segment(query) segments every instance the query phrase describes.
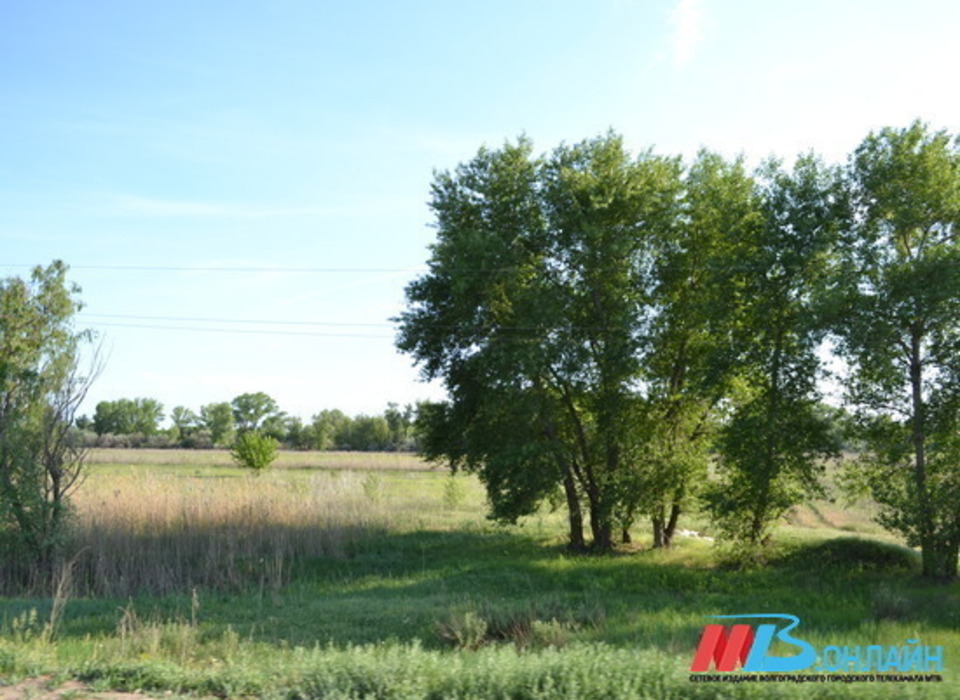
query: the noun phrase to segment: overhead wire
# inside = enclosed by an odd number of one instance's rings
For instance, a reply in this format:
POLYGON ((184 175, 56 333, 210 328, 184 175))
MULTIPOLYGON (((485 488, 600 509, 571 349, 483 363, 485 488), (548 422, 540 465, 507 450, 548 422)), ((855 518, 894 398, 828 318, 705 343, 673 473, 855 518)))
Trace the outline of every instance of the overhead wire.
MULTIPOLYGON (((127 314, 89 313, 81 310, 80 317, 97 319, 102 318, 139 322, 144 321, 164 321, 194 323, 209 323, 231 325, 267 325, 308 327, 313 326, 326 327, 388 328, 393 329, 399 324, 384 322, 349 322, 270 320, 179 316, 162 316, 127 314)), ((499 331, 536 331, 540 332, 553 330, 611 331, 616 327, 560 324, 518 325, 494 324, 499 331)), ((424 324, 430 328, 441 330, 481 330, 488 326, 478 325, 470 326, 466 324, 424 324)), ((96 324, 122 327, 135 324, 95 321, 96 324)), ((227 328, 214 328, 210 330, 232 330, 227 328)), ((197 326, 190 326, 183 329, 191 329, 197 326)), ((165 325, 160 327, 174 327, 165 325)))
POLYGON ((206 317, 172 316, 155 316, 151 315, 96 313, 81 312, 82 316, 87 317, 115 319, 165 321, 200 323, 237 324, 277 325, 286 326, 326 326, 349 327, 368 327, 375 328, 392 327, 392 324, 386 323, 342 322, 318 321, 298 321, 255 319, 241 319, 206 317))
MULTIPOLYGON (((309 273, 362 273, 366 274, 381 273, 422 272, 427 271, 426 266, 399 268, 369 268, 357 267, 353 268, 325 267, 275 267, 253 266, 176 266, 146 265, 96 265, 70 264, 69 269, 76 270, 124 271, 147 272, 213 272, 236 273, 281 273, 286 274, 309 273)), ((34 268, 36 264, 16 263, 4 263, 2 267, 21 268, 34 268)))
MULTIPOLYGON (((90 325, 97 327, 131 328, 155 330, 190 331, 217 333, 385 339, 395 336, 383 334, 319 331, 308 330, 288 331, 271 328, 239 328, 192 325, 171 325, 167 323, 216 324, 223 326, 250 325, 273 327, 324 328, 345 328, 396 329, 396 323, 253 319, 240 319, 170 315, 156 315, 93 313, 83 311, 80 317, 94 320, 90 325)), ((256 266, 92 265, 70 265, 70 269, 108 271, 210 273, 353 274, 430 273, 430 267, 381 268, 367 267, 278 267, 256 266)), ((605 327, 569 326, 498 326, 499 331, 544 333, 553 330, 608 331, 617 330, 605 327)), ((513 271, 519 269, 515 266, 495 268, 445 268, 444 273, 488 274, 513 271)), ((713 269, 740 270, 756 268, 756 263, 728 264, 713 269)), ((431 324, 432 328, 440 330, 459 329, 464 331, 464 326, 431 324)), ((688 269, 685 265, 654 265, 662 269, 688 269)), ((1 267, 36 267, 23 263, 3 263, 1 267)), ((946 265, 957 265, 955 261, 941 260, 936 262, 946 265)))
MULTIPOLYGON (((379 274, 424 273, 431 272, 431 267, 427 265, 407 267, 277 267, 255 266, 175 266, 125 265, 98 265, 70 264, 68 269, 77 270, 148 272, 254 273, 300 274, 379 274)), ((519 271, 524 266, 464 267, 446 267, 442 268, 445 274, 486 274, 519 271)), ((709 269, 716 271, 746 271, 760 269, 768 269, 769 265, 758 262, 743 262, 738 264, 708 264, 709 269)), ((652 267, 661 270, 686 270, 691 266, 684 264, 664 264, 660 262, 652 262, 652 267)), ((922 261, 925 265, 960 266, 960 261, 939 259, 922 261)), ((37 264, 17 263, 1 263, 0 267, 9 268, 35 268, 37 264)))
POLYGON ((366 338, 371 339, 392 339, 393 335, 379 334, 341 333, 302 331, 291 331, 238 328, 216 328, 197 326, 184 326, 131 323, 96 322, 89 325, 93 328, 111 327, 122 328, 135 328, 139 329, 185 331, 213 333, 224 333, 314 337, 366 338))

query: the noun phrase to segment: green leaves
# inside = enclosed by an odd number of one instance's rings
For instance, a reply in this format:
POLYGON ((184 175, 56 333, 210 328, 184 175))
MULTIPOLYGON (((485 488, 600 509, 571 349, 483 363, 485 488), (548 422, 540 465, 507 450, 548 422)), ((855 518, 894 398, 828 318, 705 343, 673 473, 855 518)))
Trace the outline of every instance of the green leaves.
POLYGON ((843 300, 843 313, 835 315, 832 329, 840 339, 839 348, 852 369, 846 389, 858 409, 869 449, 865 462, 873 497, 883 506, 882 522, 922 547, 925 576, 956 576, 960 534, 960 515, 956 508, 960 466, 955 437, 960 426, 960 384, 958 380, 960 338, 960 143, 944 132, 929 133, 925 125, 918 122, 903 130, 885 129, 867 137, 854 153, 848 169, 854 214, 840 243, 834 296, 843 300))
MULTIPOLYGON (((902 469, 874 494, 890 507, 885 522, 919 541, 943 561, 943 542, 960 543, 960 515, 949 514, 935 487, 953 494, 956 432, 960 418, 960 279, 960 147, 954 138, 916 123, 904 130, 886 129, 865 139, 844 170, 825 166, 813 155, 800 156, 790 171, 771 161, 750 175, 741 162, 702 151, 690 165, 648 152, 632 157, 612 132, 535 158, 528 139, 498 150, 482 149, 472 161, 435 178, 432 204, 439 229, 428 274, 407 286, 408 309, 400 316, 399 348, 413 356, 427 378, 443 378, 452 400, 424 413, 424 443, 429 455, 478 472, 487 485, 494 515, 513 520, 563 490, 571 520, 571 542, 576 542, 581 508, 588 515, 596 547, 609 548, 612 522, 628 528, 640 514, 652 517, 657 544, 667 544, 678 514, 705 484, 710 446, 718 447, 720 479, 711 498, 719 519, 744 524, 727 531, 756 544, 785 510, 817 491, 822 461, 837 453, 838 441, 818 402, 822 343, 828 333, 851 368, 847 394, 864 416, 883 417, 909 446, 914 466, 907 482, 894 488, 902 469)), ((892 453, 875 440, 874 457, 892 453)))
POLYGON ((721 528, 734 539, 755 547, 767 539, 771 524, 791 507, 821 492, 818 480, 824 459, 836 455, 840 448, 827 422, 817 411, 819 362, 815 352, 823 333, 818 324, 814 301, 824 261, 836 239, 835 195, 839 192, 838 177, 811 157, 799 159, 792 172, 785 172, 775 163, 767 163, 759 172, 755 198, 758 216, 755 226, 747 227, 738 247, 739 284, 743 297, 735 312, 737 320, 735 335, 737 370, 746 388, 721 431, 718 443, 721 480, 710 488, 707 500, 721 528))
MULTIPOLYGON (((408 309, 402 315, 398 347, 414 356, 427 378, 443 377, 452 398, 451 405, 424 413, 427 454, 477 471, 487 485, 494 517, 510 520, 531 511, 562 485, 571 514, 571 541, 576 542, 580 507, 589 511, 596 547, 609 548, 614 520, 630 521, 643 486, 634 488, 649 437, 648 398, 640 388, 646 384, 651 390, 693 355, 705 362, 694 345, 705 342, 707 318, 703 293, 697 292, 698 321, 690 322, 690 309, 667 297, 685 295, 686 278, 658 286, 657 251, 676 250, 675 268, 681 264, 681 253, 710 259, 712 251, 696 247, 694 227, 682 228, 689 241, 676 240, 685 221, 683 172, 680 159, 628 154, 619 135, 609 134, 534 158, 528 140, 493 151, 482 149, 474 160, 436 178, 433 190, 438 233, 428 274, 407 287, 408 309), (653 325, 656 305, 675 310, 678 320, 657 331, 653 325), (652 370, 658 352, 664 354, 661 378, 652 370), (684 322, 694 330, 676 330, 684 322)), ((686 453, 702 434, 702 392, 679 420, 696 434, 662 441, 666 452, 686 453)), ((663 401, 676 399, 679 387, 664 389, 663 401)), ((724 230, 715 224, 709 233, 718 241, 724 230)), ((735 171, 727 182, 739 186, 735 171)), ((725 213, 719 198, 714 211, 725 213)), ((698 379, 710 373, 700 366, 698 379)), ((704 262, 689 263, 700 271, 704 262)))
POLYGON ((251 430, 241 433, 237 439, 231 451, 231 455, 238 465, 251 469, 258 473, 262 472, 276 459, 278 442, 273 438, 251 430))
POLYGON ((76 298, 77 288, 66 281, 66 265, 56 261, 46 268, 35 267, 29 281, 13 278, 0 281, 0 538, 13 545, 13 554, 22 554, 30 564, 29 568, 42 578, 48 574, 57 548, 63 539, 68 494, 78 482, 83 463, 83 454, 68 438, 77 407, 85 395, 90 379, 76 376, 78 345, 90 336, 73 330, 72 319, 81 306, 76 298))
POLYGON ((242 394, 234 398, 231 404, 236 425, 240 432, 252 430, 258 430, 266 427, 265 423, 271 419, 280 419, 282 415, 275 400, 264 392, 242 394))
POLYGON ((159 429, 159 423, 163 418, 163 405, 155 399, 149 398, 136 398, 134 399, 120 399, 113 401, 102 401, 97 404, 93 421, 94 430, 99 435, 109 434, 120 435, 127 435, 136 434, 147 436, 156 434, 159 429))

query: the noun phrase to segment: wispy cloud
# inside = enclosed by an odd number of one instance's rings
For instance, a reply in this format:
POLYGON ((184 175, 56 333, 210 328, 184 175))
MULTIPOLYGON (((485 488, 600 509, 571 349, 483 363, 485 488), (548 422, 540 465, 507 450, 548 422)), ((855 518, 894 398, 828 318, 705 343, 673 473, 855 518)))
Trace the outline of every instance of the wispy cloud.
POLYGON ((109 197, 110 208, 120 213, 129 215, 157 217, 236 218, 252 218, 297 215, 314 215, 326 213, 322 208, 312 207, 261 207, 228 203, 155 198, 135 195, 118 194, 109 197))
POLYGON ((171 199, 117 193, 98 196, 98 209, 116 215, 158 218, 221 218, 248 219, 286 217, 318 217, 349 214, 373 210, 390 210, 398 208, 402 203, 393 199, 359 200, 333 206, 287 206, 253 205, 225 202, 171 199))
POLYGON ((703 40, 703 31, 704 17, 703 0, 679 0, 671 13, 670 21, 673 29, 671 40, 671 52, 674 65, 678 68, 684 68, 691 63, 697 51, 703 40))

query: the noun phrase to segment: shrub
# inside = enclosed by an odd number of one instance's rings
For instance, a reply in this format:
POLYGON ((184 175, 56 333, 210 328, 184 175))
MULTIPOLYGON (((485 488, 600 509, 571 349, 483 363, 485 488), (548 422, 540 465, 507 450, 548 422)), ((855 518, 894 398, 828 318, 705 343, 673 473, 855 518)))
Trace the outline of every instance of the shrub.
POLYGON ((277 458, 277 441, 273 438, 262 434, 256 431, 250 431, 240 434, 231 452, 233 459, 241 466, 260 472, 269 466, 277 458))
POLYGON ((913 612, 913 604, 910 598, 886 586, 881 586, 873 592, 871 599, 871 611, 875 620, 892 620, 896 621, 908 619, 913 612))
POLYGON ((448 509, 455 509, 463 503, 465 496, 464 488, 454 473, 451 472, 444 485, 443 500, 448 509))
POLYGON ((562 603, 553 601, 544 601, 531 606, 505 606, 500 602, 481 605, 479 610, 455 614, 435 625, 435 631, 440 639, 458 649, 475 650, 492 643, 503 642, 513 643, 518 649, 537 649, 566 646, 579 630, 588 628, 597 629, 602 625, 604 615, 601 609, 570 608, 562 603))
POLYGON ((381 503, 383 496, 383 479, 378 475, 371 472, 364 479, 362 485, 363 491, 366 497, 371 503, 376 504, 381 503))
POLYGON ((441 622, 436 625, 436 630, 439 637, 459 649, 477 649, 487 644, 488 625, 486 621, 472 610, 460 615, 453 616, 448 622, 441 622))
POLYGON ((908 548, 898 545, 869 539, 853 537, 841 537, 813 544, 805 545, 787 554, 780 559, 781 563, 795 569, 823 571, 829 569, 845 572, 860 571, 900 571, 907 572, 916 571, 919 563, 916 554, 908 548))

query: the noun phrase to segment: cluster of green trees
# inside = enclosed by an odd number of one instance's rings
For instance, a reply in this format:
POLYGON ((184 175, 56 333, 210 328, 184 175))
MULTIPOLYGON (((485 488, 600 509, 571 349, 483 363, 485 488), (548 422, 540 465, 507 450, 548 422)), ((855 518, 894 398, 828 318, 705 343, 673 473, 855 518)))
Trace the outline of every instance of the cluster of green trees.
MULTIPOLYGON (((264 436, 274 430, 295 447, 398 447, 415 434, 427 456, 477 473, 486 486, 494 517, 513 521, 551 499, 568 507, 570 545, 585 549, 587 526, 595 549, 606 551, 642 517, 650 521, 656 546, 669 546, 682 512, 699 499, 729 537, 755 546, 765 542, 772 523, 791 506, 818 492, 825 458, 838 454, 839 437, 818 392, 823 342, 830 341, 848 368, 841 378, 862 450, 847 482, 869 493, 880 506, 880 522, 921 548, 924 575, 956 578, 960 535, 960 140, 919 123, 869 134, 843 166, 828 167, 813 156, 801 157, 790 170, 772 161, 749 173, 742 162, 702 151, 692 163, 647 152, 632 157, 613 133, 535 157, 528 141, 480 152, 471 162, 435 177, 432 201, 438 232, 427 274, 409 284, 397 345, 415 358, 427 378, 443 378, 451 400, 352 420, 335 410, 316 415, 308 426, 287 416, 262 392, 203 407, 199 416, 180 406, 172 412, 178 441, 207 432, 211 443, 226 444, 234 433, 264 436)), ((51 572, 64 526, 67 496, 81 475, 82 452, 70 429, 156 431, 162 406, 148 399, 105 403, 92 419, 74 420, 92 377, 77 374, 78 346, 89 337, 71 325, 80 302, 61 262, 0 283, 0 547, 31 557, 38 575, 51 572)))
POLYGON ((264 435, 291 449, 380 451, 379 450, 416 450, 415 420, 416 406, 390 403, 383 414, 349 416, 339 410, 322 410, 307 423, 282 411, 275 400, 264 392, 241 394, 229 402, 216 402, 202 406, 198 414, 183 406, 174 407, 170 414, 170 427, 165 429, 160 426, 165 417, 163 404, 152 398, 122 399, 98 402, 93 417, 80 416, 75 424, 85 435, 84 442, 89 445, 156 446, 176 446, 190 448, 232 447, 238 436, 251 431, 264 435))
POLYGON ((917 123, 903 130, 886 129, 868 136, 843 166, 828 166, 811 154, 789 168, 772 161, 749 173, 743 162, 703 151, 690 163, 648 151, 632 157, 614 133, 536 156, 526 138, 497 150, 481 149, 474 159, 434 178, 431 203, 438 233, 427 273, 407 286, 408 309, 400 316, 399 348, 415 357, 425 378, 444 380, 450 401, 423 407, 419 419, 426 456, 478 473, 486 486, 494 517, 510 522, 552 499, 567 506, 571 547, 586 548, 585 517, 595 550, 606 550, 641 517, 650 521, 656 546, 668 546, 682 514, 696 499, 709 508, 725 535, 756 548, 767 540, 772 524, 792 506, 820 492, 825 460, 838 454, 839 438, 818 394, 824 343, 830 340, 849 370, 842 379, 864 449, 854 477, 882 506, 881 521, 923 549, 923 572, 930 576, 956 576, 960 539, 960 186, 960 147, 956 138, 917 123))

